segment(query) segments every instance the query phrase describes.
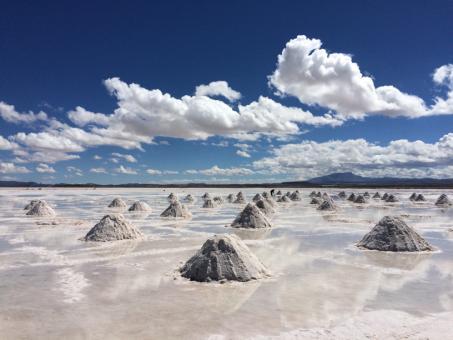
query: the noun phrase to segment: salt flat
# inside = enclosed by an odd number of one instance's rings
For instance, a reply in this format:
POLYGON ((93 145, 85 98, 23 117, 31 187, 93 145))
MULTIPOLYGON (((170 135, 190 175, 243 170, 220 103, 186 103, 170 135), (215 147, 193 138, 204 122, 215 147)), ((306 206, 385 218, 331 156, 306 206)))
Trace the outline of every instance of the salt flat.
MULTIPOLYGON (((38 190, 0 189, 0 322, 1 338, 66 339, 126 339, 161 338, 188 339, 297 338, 308 339, 417 338, 444 339, 453 333, 453 207, 443 209, 434 206, 435 199, 443 192, 453 198, 453 190, 415 190, 426 196, 427 202, 414 203, 408 200, 413 190, 386 190, 401 199, 395 204, 372 199, 362 205, 340 200, 336 202, 340 209, 334 212, 321 212, 308 202, 311 189, 302 189, 302 201, 278 204, 277 213, 272 217, 273 229, 241 230, 227 227, 245 205, 225 203, 214 209, 203 209, 201 195, 205 192, 225 197, 239 189, 49 189, 38 190), (195 283, 181 278, 176 271, 197 250, 210 235, 232 233, 240 236, 272 274, 271 278, 245 283, 195 283), (385 215, 400 216, 437 249, 431 253, 405 254, 359 250, 353 245, 385 215), (107 207, 114 197, 122 197, 129 205, 139 200, 150 204, 151 212, 136 213, 124 211, 124 216, 145 234, 145 240, 104 243, 84 242, 80 240, 105 214, 116 211, 107 207), (196 200, 187 206, 193 216, 187 220, 163 220, 159 215, 168 205, 167 196, 174 191, 181 199, 190 192, 196 200), (37 218, 26 216, 23 208, 31 199, 45 199, 58 214, 52 218, 37 218)), ((256 193, 265 189, 241 189, 249 202, 256 193)), ((326 191, 335 195, 339 189, 331 189, 326 191)), ((366 191, 348 189, 346 193, 366 191)))

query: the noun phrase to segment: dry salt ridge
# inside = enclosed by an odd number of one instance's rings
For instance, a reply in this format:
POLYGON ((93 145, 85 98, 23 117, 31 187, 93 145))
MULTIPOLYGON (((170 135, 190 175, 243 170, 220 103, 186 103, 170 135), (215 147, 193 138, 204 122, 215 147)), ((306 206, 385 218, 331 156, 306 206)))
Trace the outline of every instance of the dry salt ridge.
POLYGON ((329 189, 324 192, 295 189, 275 191, 252 189, 231 190, 213 189, 206 193, 193 189, 180 189, 169 195, 160 189, 72 189, 15 190, 1 189, 0 194, 0 222, 5 226, 0 232, 0 279, 4 293, 0 297, 0 328, 7 338, 47 338, 75 337, 81 332, 93 338, 206 338, 220 336, 227 338, 383 338, 443 338, 451 328, 453 317, 453 209, 450 202, 453 192, 448 190, 422 190, 414 194, 402 189, 377 192, 372 196, 366 191, 329 189), (126 202, 147 202, 149 215, 120 214, 112 208, 127 209, 126 202), (203 207, 208 201, 217 207, 208 212, 203 207), (178 200, 179 195, 185 203, 200 202, 187 207, 178 200), (360 196, 367 204, 355 204, 360 196), (17 286, 21 286, 21 295, 14 294, 17 286), (41 313, 26 313, 35 309, 41 313))

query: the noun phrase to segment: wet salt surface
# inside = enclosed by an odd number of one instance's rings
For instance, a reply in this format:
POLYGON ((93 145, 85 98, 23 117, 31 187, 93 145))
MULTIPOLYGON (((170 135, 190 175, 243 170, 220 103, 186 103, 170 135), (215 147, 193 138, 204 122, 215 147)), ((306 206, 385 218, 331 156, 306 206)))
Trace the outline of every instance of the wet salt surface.
MULTIPOLYGON (((164 220, 158 216, 168 205, 167 197, 170 192, 159 189, 48 189, 40 190, 0 189, 0 327, 2 338, 67 339, 130 338, 226 338, 361 338, 368 336, 377 338, 426 337, 439 339, 453 333, 453 234, 453 208, 443 209, 433 206, 436 199, 443 191, 453 198, 452 190, 416 190, 426 196, 427 202, 415 203, 409 201, 410 190, 387 190, 396 193, 401 202, 393 203, 372 200, 360 206, 347 201, 336 201, 339 207, 338 212, 321 212, 308 202, 311 189, 302 189, 302 201, 278 205, 271 230, 238 230, 226 228, 245 205, 225 203, 214 209, 203 209, 201 196, 205 191, 224 197, 239 190, 217 189, 182 189, 173 191, 181 198, 190 193, 196 198, 196 202, 187 205, 193 216, 190 220, 164 220), (273 274, 272 278, 249 283, 203 284, 185 281, 175 274, 175 270, 197 250, 209 236, 216 233, 233 233, 241 237, 273 274), (353 245, 385 215, 399 215, 439 250, 433 253, 413 254, 397 254, 358 250, 353 245), (116 197, 122 197, 128 205, 140 199, 151 205, 152 211, 140 214, 123 211, 126 218, 139 227, 146 236, 144 241, 125 241, 110 243, 88 243, 78 240, 107 213, 121 210, 110 209, 106 206, 116 197), (56 210, 57 218, 26 218, 23 208, 32 199, 44 199, 56 210)), ((241 189, 249 200, 264 189, 241 189)), ((340 190, 334 189, 327 192, 334 194, 340 190)))

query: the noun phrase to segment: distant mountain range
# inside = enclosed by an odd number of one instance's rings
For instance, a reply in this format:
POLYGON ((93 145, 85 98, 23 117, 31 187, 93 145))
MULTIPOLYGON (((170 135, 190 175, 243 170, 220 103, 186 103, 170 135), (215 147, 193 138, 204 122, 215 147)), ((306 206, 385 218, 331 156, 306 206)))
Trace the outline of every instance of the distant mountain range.
POLYGON ((115 185, 101 185, 92 183, 76 184, 61 183, 57 184, 45 184, 33 182, 7 181, 0 181, 0 187, 27 187, 31 188, 48 187, 103 187, 107 188, 111 187, 126 188, 168 188, 175 187, 192 188, 215 187, 219 188, 240 187, 331 187, 329 186, 338 187, 443 187, 441 188, 453 187, 453 178, 447 179, 421 178, 404 178, 382 177, 377 178, 369 177, 364 177, 348 172, 343 173, 335 173, 324 176, 318 177, 305 181, 295 181, 276 183, 218 184, 209 183, 159 184, 153 184, 131 183, 115 185))
POLYGON ((453 179, 416 178, 408 178, 386 177, 364 177, 348 172, 342 173, 335 173, 324 176, 313 178, 305 182, 318 186, 388 186, 453 186, 453 179))

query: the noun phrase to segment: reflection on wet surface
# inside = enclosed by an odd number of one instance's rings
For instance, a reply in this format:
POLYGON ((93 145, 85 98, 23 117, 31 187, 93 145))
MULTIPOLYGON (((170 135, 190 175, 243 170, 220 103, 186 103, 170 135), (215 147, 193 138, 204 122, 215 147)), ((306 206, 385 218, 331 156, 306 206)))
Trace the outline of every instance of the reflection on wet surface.
MULTIPOLYGON (((442 191, 453 195, 449 190, 421 190, 428 202, 413 203, 408 200, 411 191, 397 190, 400 202, 390 204, 373 199, 359 207, 351 202, 338 200, 339 211, 324 213, 316 210, 308 197, 310 189, 302 190, 303 201, 278 205, 277 213, 272 217, 273 228, 269 230, 240 230, 227 227, 244 205, 226 203, 213 210, 203 209, 200 196, 205 192, 223 196, 239 191, 222 189, 174 190, 182 198, 189 192, 196 198, 196 202, 187 205, 193 216, 190 220, 163 219, 158 216, 168 205, 167 197, 170 191, 155 189, 45 189, 41 191, 20 189, 1 189, 0 194, 0 324, 1 332, 9 338, 184 338, 203 338, 219 335, 229 338, 253 337, 260 335, 278 335, 300 329, 316 329, 338 325, 351 318, 381 312, 407 313, 422 318, 453 311, 453 209, 439 209, 433 203, 442 191), (233 233, 241 237, 273 274, 271 278, 250 283, 202 284, 190 282, 178 277, 176 269, 195 252, 210 235, 218 233, 233 233), (390 214, 400 216, 438 249, 434 252, 419 254, 397 254, 358 250, 353 246, 382 216, 390 214), (112 243, 86 243, 78 240, 107 213, 120 211, 147 236, 144 241, 124 241, 112 243), (28 201, 37 198, 47 200, 57 212, 57 217, 51 219, 26 217, 23 208, 28 201), (141 214, 106 207, 114 197, 122 197, 128 205, 141 199, 151 205, 152 211, 141 214)), ((249 200, 264 189, 241 189, 249 200)))

